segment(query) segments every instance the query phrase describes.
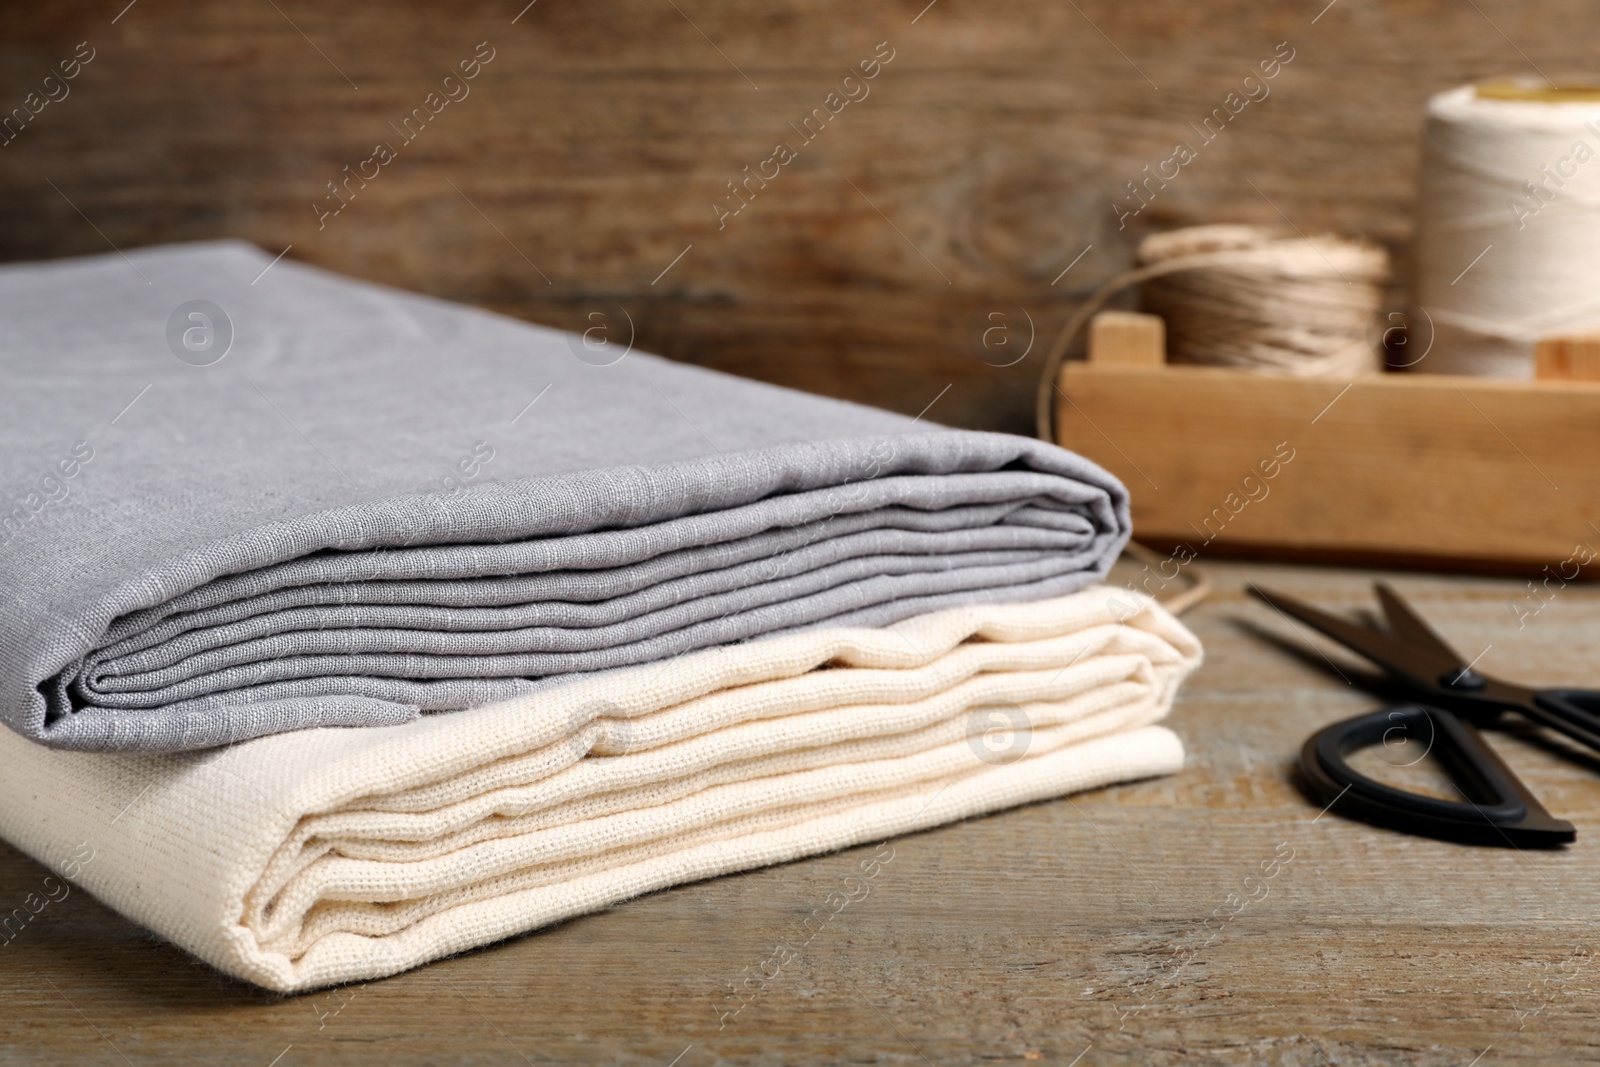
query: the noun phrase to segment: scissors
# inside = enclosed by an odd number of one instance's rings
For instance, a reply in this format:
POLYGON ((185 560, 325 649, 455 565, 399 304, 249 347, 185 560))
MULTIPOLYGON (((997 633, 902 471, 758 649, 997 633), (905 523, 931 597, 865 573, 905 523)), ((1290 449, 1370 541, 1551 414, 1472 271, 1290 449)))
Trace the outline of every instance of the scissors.
POLYGON ((1375 585, 1388 629, 1351 622, 1284 595, 1249 586, 1252 593, 1288 617, 1301 621, 1379 666, 1414 696, 1416 703, 1388 708, 1339 722, 1313 735, 1302 748, 1301 767, 1315 794, 1347 814, 1396 829, 1470 843, 1548 847, 1573 842, 1577 833, 1572 823, 1553 817, 1484 741, 1477 727, 1494 727, 1509 710, 1600 752, 1600 691, 1565 688, 1528 688, 1479 673, 1444 641, 1385 583, 1375 585), (1425 724, 1431 749, 1454 775, 1465 802, 1445 800, 1387 786, 1351 768, 1347 758, 1359 749, 1386 742, 1395 731, 1420 737, 1425 724))

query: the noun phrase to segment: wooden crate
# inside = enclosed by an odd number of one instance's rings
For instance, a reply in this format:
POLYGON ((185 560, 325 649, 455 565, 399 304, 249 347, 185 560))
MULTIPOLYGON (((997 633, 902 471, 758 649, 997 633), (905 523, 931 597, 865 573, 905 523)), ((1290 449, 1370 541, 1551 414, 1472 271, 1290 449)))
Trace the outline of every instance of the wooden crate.
POLYGON ((1064 365, 1056 398, 1057 438, 1117 474, 1132 492, 1135 537, 1155 548, 1185 547, 1197 555, 1250 553, 1295 558, 1535 571, 1547 566, 1565 578, 1600 557, 1600 381, 1515 381, 1394 373, 1347 382, 1274 377, 1221 368, 1166 365, 1125 312, 1091 329, 1091 359, 1064 365))

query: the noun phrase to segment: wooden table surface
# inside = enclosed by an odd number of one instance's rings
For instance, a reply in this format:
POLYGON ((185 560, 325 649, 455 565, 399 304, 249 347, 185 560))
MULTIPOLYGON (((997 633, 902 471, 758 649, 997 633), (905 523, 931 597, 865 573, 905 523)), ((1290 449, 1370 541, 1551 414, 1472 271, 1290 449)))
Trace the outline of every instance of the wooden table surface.
MULTIPOLYGON (((739 1015, 718 1028, 729 985, 754 972, 774 944, 851 872, 870 847, 676 889, 383 981, 310 996, 280 998, 225 979, 75 890, 0 950, 0 1062, 107 1064, 487 1064, 608 1062, 696 1067, 711 1063, 1107 1063, 1478 1064, 1580 1062, 1600 1056, 1596 1025, 1600 940, 1600 764, 1542 738, 1497 732, 1490 739, 1553 812, 1579 825, 1578 844, 1556 853, 1474 848, 1412 838, 1324 815, 1291 785, 1297 748, 1314 727, 1377 705, 1328 670, 1270 647, 1250 626, 1294 639, 1291 627, 1240 591, 1247 577, 1351 611, 1368 603, 1374 571, 1213 562, 1217 593, 1186 617, 1206 645, 1207 661, 1182 694, 1171 721, 1190 749, 1182 774, 1044 803, 897 840, 869 895, 838 915, 739 1015)), ((1595 682, 1600 591, 1568 586, 1519 626, 1520 580, 1387 574, 1464 653, 1488 671, 1546 684, 1595 682)), ((20 901, 46 877, 43 867, 0 845, 0 902, 20 901)))

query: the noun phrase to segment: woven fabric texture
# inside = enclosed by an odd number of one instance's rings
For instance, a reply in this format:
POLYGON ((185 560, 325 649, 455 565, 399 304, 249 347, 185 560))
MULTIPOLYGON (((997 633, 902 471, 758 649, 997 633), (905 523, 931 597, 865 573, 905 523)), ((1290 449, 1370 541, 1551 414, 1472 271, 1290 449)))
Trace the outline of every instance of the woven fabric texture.
MULTIPOLYGON (((0 717, 18 733, 57 748, 187 751, 315 725, 390 725, 527 694, 567 679, 809 626, 876 626, 963 603, 1027 601, 1071 593, 1102 577, 1130 532, 1125 488, 1085 459, 1037 440, 961 430, 735 378, 631 351, 631 318, 624 308, 579 336, 332 275, 237 243, 207 243, 0 269, 0 588, 0 717)), ((909 411, 933 398, 907 396, 909 411)))
POLYGON ((53 868, 72 858, 79 883, 112 907, 228 973, 275 990, 293 991, 386 975, 674 884, 832 850, 1043 798, 1179 769, 1184 755, 1176 736, 1160 726, 1179 682, 1199 662, 1200 646, 1184 627, 1150 599, 1097 586, 1063 598, 953 608, 879 628, 817 628, 577 679, 490 705, 385 727, 306 729, 208 751, 163 754, 61 752, 0 730, 0 835, 53 868))

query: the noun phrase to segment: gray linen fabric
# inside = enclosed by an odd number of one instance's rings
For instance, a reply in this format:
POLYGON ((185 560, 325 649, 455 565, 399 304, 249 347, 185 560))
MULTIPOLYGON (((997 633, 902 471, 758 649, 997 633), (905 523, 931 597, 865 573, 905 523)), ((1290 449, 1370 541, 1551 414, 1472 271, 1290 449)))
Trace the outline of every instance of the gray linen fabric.
POLYGON ((793 392, 627 351, 627 316, 613 308, 608 344, 340 277, 228 241, 0 268, 0 710, 11 728, 51 746, 82 749, 191 750, 307 726, 387 724, 493 701, 571 677, 815 625, 881 625, 957 603, 1037 599, 1071 592, 1101 577, 1130 533, 1126 491, 1109 473, 1062 449, 1015 436, 949 430, 886 412, 793 392))

